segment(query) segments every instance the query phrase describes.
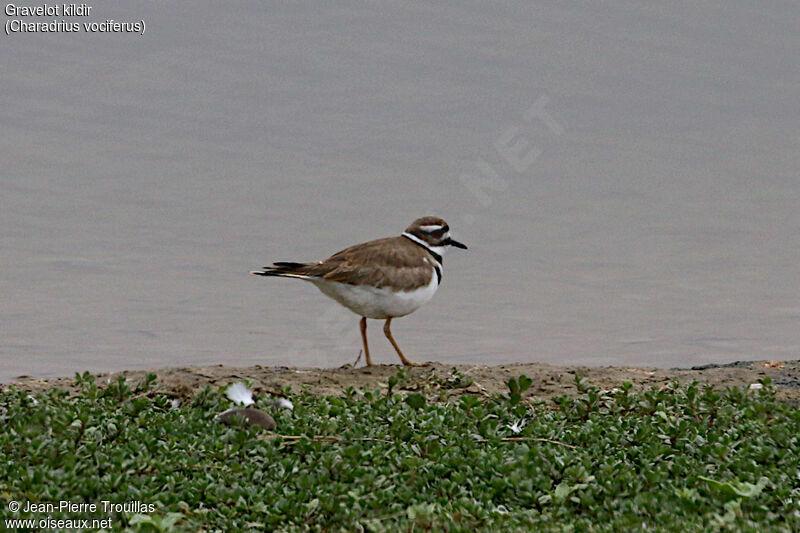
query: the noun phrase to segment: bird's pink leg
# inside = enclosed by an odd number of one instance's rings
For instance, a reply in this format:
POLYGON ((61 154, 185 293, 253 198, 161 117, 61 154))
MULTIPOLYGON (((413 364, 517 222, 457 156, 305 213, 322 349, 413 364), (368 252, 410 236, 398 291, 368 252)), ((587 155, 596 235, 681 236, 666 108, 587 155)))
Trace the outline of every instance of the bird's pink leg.
POLYGON ((412 362, 405 357, 401 351, 399 347, 393 338, 390 329, 390 324, 393 317, 389 317, 386 321, 383 329, 386 336, 392 345, 394 347, 402 362, 406 366, 429 366, 428 364, 422 363, 416 363, 412 362))
POLYGON ((366 317, 362 317, 360 324, 360 329, 362 337, 365 355, 366 366, 373 366, 369 352, 366 333, 367 321, 366 317))

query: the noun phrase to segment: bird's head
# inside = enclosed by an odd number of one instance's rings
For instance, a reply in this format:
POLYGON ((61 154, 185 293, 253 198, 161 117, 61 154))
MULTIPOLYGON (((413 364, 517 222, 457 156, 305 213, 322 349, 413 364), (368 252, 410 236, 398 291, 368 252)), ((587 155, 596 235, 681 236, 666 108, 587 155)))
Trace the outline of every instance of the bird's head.
POLYGON ((452 246, 463 249, 467 249, 467 246, 451 238, 449 226, 443 219, 432 216, 427 216, 415 220, 404 232, 415 237, 431 248, 443 251, 448 246, 452 246))

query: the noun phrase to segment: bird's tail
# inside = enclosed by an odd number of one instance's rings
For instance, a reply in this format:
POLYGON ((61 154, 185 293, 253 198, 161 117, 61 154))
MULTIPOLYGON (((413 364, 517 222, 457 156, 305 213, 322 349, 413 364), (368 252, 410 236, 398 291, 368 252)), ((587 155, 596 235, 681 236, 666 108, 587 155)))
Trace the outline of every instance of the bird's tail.
POLYGON ((270 267, 265 267, 261 270, 249 272, 252 274, 261 276, 284 277, 288 277, 302 279, 309 279, 312 277, 303 273, 304 268, 308 266, 307 264, 294 262, 276 262, 270 267))

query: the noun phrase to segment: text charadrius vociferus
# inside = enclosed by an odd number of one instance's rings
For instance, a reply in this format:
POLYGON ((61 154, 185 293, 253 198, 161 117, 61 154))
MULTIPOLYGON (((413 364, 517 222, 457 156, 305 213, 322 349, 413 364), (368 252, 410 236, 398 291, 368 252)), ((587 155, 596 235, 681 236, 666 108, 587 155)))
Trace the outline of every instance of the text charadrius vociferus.
POLYGON ((442 257, 448 245, 467 250, 465 245, 450 238, 448 223, 437 217, 427 216, 416 220, 399 236, 375 240, 349 247, 324 260, 310 263, 278 262, 259 271, 251 271, 254 275, 296 278, 310 281, 325 294, 362 317, 360 327, 367 366, 372 366, 366 335, 366 318, 385 319, 384 332, 405 366, 422 366, 407 360, 391 335, 390 325, 393 318, 410 314, 432 298, 442 280, 442 257))

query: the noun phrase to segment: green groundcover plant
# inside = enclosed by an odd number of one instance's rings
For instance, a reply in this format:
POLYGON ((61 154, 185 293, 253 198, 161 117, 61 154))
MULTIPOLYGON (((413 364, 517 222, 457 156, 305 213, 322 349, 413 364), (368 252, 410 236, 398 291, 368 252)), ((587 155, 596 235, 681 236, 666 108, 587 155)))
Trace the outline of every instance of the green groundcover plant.
POLYGON ((347 390, 342 397, 319 397, 288 391, 294 410, 265 407, 278 422, 276 432, 263 432, 238 422, 230 426, 219 423, 214 416, 232 405, 220 390, 205 389, 180 407, 156 389, 154 375, 138 385, 119 380, 100 388, 89 373, 77 377, 82 393, 73 397, 54 389, 35 396, 12 388, 0 394, 0 519, 58 520, 110 518, 112 530, 149 531, 800 531, 800 418, 797 407, 777 400, 768 380, 760 390, 714 390, 694 384, 635 392, 627 382, 617 391, 601 391, 577 378, 578 396, 537 403, 523 397, 531 381, 523 376, 510 380, 507 394, 490 396, 399 393, 392 390, 402 379, 402 372, 390 380, 388 392, 347 390), (38 504, 59 501, 119 504, 108 512, 25 511, 25 501, 38 504), (17 512, 10 509, 12 501, 23 505, 17 512))

